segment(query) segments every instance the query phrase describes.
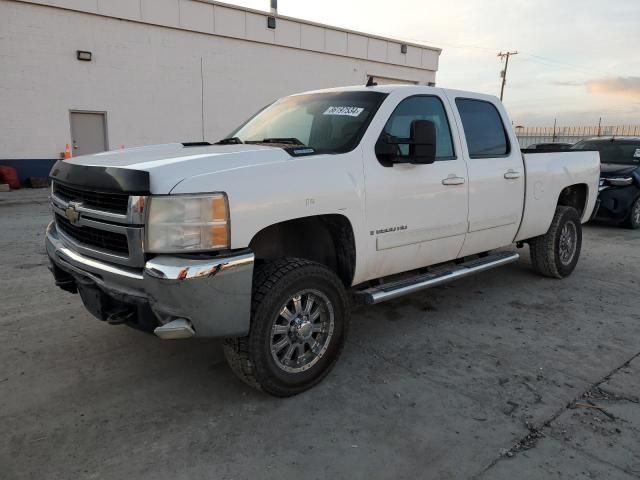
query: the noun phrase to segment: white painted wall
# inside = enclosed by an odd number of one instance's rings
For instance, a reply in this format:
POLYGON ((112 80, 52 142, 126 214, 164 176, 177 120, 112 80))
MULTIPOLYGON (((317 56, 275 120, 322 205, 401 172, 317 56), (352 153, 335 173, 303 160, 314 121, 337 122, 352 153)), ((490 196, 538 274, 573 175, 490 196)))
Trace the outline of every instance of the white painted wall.
POLYGON ((0 159, 57 158, 70 140, 69 110, 107 111, 109 148, 178 141, 196 141, 204 139, 212 142, 220 138, 261 107, 279 97, 294 92, 334 86, 363 83, 368 75, 426 83, 435 81, 439 50, 409 44, 407 54, 400 54, 399 42, 279 17, 276 30, 266 29, 266 14, 201 0, 62 0, 28 1, 0 0, 0 159), (81 62, 76 59, 76 49, 93 52, 93 62, 81 62))

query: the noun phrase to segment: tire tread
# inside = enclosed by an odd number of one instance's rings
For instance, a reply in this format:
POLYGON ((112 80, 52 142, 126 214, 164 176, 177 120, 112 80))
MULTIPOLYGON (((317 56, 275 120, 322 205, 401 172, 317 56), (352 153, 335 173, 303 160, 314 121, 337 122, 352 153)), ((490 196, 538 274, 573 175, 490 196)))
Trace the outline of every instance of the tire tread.
MULTIPOLYGON (((305 259, 288 257, 263 262, 255 267, 253 280, 251 312, 252 325, 248 337, 225 339, 223 346, 224 354, 231 369, 244 383, 256 389, 278 396, 289 396, 299 393, 300 389, 294 388, 283 388, 268 379, 259 380, 256 370, 251 358, 252 342, 251 333, 258 308, 280 281, 286 276, 304 267, 316 267, 317 273, 334 283, 338 282, 341 288, 340 290, 344 304, 348 306, 348 300, 341 283, 335 274, 328 267, 305 259)), ((316 379, 306 389, 322 380, 329 373, 330 367, 316 379)), ((345 313, 343 335, 347 333, 349 316, 348 309, 345 313)), ((339 355, 342 345, 340 345, 339 355)))
MULTIPOLYGON (((529 240, 530 255, 532 266, 537 272, 546 277, 560 279, 566 276, 559 269, 557 261, 556 237, 562 224, 564 219, 570 212, 575 214, 576 218, 579 218, 577 211, 573 207, 563 206, 557 206, 552 222, 547 233, 529 240)), ((575 255, 580 255, 578 251, 575 255)), ((577 227, 580 228, 579 222, 577 227)))

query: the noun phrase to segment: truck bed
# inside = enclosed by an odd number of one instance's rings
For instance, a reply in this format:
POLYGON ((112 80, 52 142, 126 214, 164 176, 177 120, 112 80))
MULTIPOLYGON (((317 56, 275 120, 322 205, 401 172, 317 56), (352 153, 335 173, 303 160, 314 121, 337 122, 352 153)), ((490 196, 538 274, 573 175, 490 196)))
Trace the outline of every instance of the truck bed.
POLYGON ((580 185, 586 187, 587 202, 586 207, 582 213, 582 223, 587 222, 590 218, 596 203, 597 198, 600 167, 599 152, 586 151, 523 153, 523 157, 526 175, 525 197, 523 219, 516 238, 517 242, 544 234, 550 226, 560 194, 567 186, 580 185))

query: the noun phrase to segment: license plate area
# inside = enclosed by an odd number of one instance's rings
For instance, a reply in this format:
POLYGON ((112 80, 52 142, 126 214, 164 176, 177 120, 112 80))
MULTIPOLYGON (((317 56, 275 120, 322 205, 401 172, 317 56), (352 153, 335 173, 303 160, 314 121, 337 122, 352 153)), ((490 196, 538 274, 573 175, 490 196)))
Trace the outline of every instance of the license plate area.
POLYGON ((85 308, 95 317, 112 325, 124 324, 148 332, 152 332, 159 324, 158 320, 146 299, 136 297, 118 296, 113 296, 104 291, 91 279, 82 277, 76 277, 77 288, 85 308))

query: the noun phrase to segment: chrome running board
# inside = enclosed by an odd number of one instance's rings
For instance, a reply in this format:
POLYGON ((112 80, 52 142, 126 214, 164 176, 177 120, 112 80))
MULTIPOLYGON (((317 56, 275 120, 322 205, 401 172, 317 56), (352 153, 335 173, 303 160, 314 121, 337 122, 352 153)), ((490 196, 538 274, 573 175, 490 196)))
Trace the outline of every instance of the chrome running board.
POLYGON ((519 260, 519 254, 511 252, 497 252, 484 257, 477 258, 463 263, 446 266, 439 270, 416 276, 412 278, 395 281, 369 288, 355 293, 356 300, 360 303, 369 304, 374 304, 393 299, 425 289, 440 285, 468 276, 495 268, 519 260))

